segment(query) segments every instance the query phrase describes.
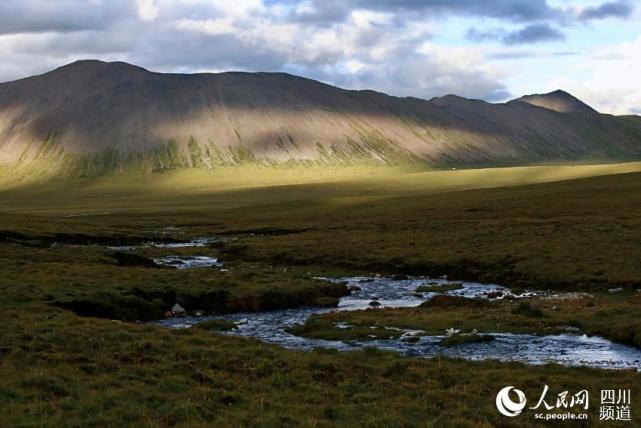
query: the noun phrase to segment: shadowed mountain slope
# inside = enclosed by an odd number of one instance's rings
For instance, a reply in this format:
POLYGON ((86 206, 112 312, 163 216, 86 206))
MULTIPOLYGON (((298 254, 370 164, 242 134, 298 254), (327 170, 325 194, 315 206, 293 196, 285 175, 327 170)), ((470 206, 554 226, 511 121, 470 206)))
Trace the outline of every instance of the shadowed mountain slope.
POLYGON ((321 164, 349 164, 365 162, 388 164, 419 162, 433 165, 516 164, 551 161, 636 159, 641 157, 641 119, 635 116, 618 117, 600 114, 567 93, 559 91, 550 94, 525 97, 501 105, 449 95, 429 100, 394 97, 372 91, 350 91, 292 75, 277 73, 161 74, 121 62, 79 61, 42 75, 0 84, 0 165, 11 174, 29 170, 75 176, 130 171, 146 172, 185 167, 213 167, 243 163, 280 164, 290 162, 313 162, 321 164))

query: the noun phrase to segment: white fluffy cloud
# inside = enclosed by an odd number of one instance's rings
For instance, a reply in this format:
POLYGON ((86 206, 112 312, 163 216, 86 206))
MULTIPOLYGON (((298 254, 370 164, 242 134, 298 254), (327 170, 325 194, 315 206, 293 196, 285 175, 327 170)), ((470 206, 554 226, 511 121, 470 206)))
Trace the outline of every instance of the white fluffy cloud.
POLYGON ((159 13, 159 9, 155 4, 155 0, 137 0, 138 6, 138 14, 141 19, 145 21, 152 21, 156 19, 159 13))
POLYGON ((635 40, 603 47, 593 53, 576 65, 576 73, 584 77, 577 79, 572 77, 573 73, 567 73, 552 80, 551 85, 565 88, 589 104, 596 106, 600 111, 616 114, 641 114, 641 87, 638 82, 641 75, 641 35, 635 40))

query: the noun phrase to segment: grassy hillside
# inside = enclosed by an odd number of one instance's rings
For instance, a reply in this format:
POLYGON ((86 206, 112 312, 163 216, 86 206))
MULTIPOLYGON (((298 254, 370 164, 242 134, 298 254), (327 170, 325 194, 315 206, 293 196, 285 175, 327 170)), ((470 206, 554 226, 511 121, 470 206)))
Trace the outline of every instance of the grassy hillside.
MULTIPOLYGON (((207 210, 213 212, 222 212, 232 208, 261 206, 266 200, 286 203, 301 200, 327 203, 340 197, 344 205, 358 206, 361 198, 383 199, 430 195, 477 189, 515 186, 564 181, 592 177, 641 172, 641 162, 619 164, 560 165, 474 169, 430 169, 416 165, 390 167, 352 166, 345 167, 307 166, 286 167, 246 165, 209 170, 193 169, 170 171, 154 174, 119 174, 83 179, 33 180, 15 180, 13 176, 0 175, 0 192, 7 204, 0 208, 0 212, 27 211, 57 214, 89 214, 96 211, 125 212, 136 212, 172 210, 174 205, 182 206, 175 215, 184 215, 185 211, 207 210)), ((279 214, 279 207, 275 206, 274 216, 279 214)))
POLYGON ((15 178, 90 177, 112 174, 143 174, 187 168, 214 169, 247 164, 262 166, 275 165, 301 167, 313 166, 396 165, 413 164, 439 166, 523 165, 550 162, 621 162, 641 159, 641 123, 638 117, 618 117, 598 113, 566 93, 551 93, 500 104, 449 96, 428 100, 395 97, 372 91, 346 90, 297 76, 275 73, 161 74, 120 62, 78 61, 45 74, 0 84, 0 168, 15 178))

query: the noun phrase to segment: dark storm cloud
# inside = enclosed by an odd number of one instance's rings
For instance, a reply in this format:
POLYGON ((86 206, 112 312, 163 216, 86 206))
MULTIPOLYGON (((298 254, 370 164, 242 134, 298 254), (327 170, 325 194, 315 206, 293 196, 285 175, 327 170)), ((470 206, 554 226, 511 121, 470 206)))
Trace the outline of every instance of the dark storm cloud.
MULTIPOLYGON (((399 21, 408 18, 422 18, 440 14, 497 18, 512 22, 526 22, 569 21, 576 19, 584 21, 611 17, 628 18, 634 9, 629 2, 624 0, 608 2, 573 13, 550 5, 547 0, 357 0, 350 1, 338 0, 312 0, 308 3, 298 0, 289 0, 277 1, 269 0, 264 3, 270 5, 288 5, 294 8, 288 19, 295 22, 306 21, 311 24, 322 25, 330 25, 344 21, 353 10, 362 9, 399 15, 399 21), (298 7, 307 3, 309 7, 298 7)), ((86 31, 103 29, 118 21, 136 14, 137 5, 135 0, 1 0, 0 4, 0 34, 86 31)), ((162 5, 167 15, 202 16, 212 12, 216 8, 206 3, 188 2, 190 3, 168 2, 162 5)))
MULTIPOLYGON (((311 0, 311 7, 293 13, 291 19, 315 23, 319 25, 329 25, 344 20, 352 11, 360 9, 399 14, 406 16, 420 14, 429 16, 440 15, 452 15, 493 18, 513 22, 556 22, 569 24, 577 20, 582 21, 595 20, 607 18, 628 18, 635 9, 627 0, 608 2, 592 7, 588 7, 576 13, 569 9, 564 9, 551 6, 547 0, 486 0, 482 1, 474 0, 355 0, 351 1, 335 0, 311 0)), ((297 1, 292 1, 288 4, 301 4, 297 1)))
POLYGON ((526 44, 562 40, 566 37, 558 30, 545 23, 538 23, 536 24, 531 24, 519 30, 507 34, 502 38, 503 43, 510 45, 521 44, 526 44))
POLYGON ((518 30, 512 31, 507 31, 499 29, 484 31, 474 29, 470 29, 467 34, 467 39, 478 41, 493 40, 497 40, 507 45, 519 45, 564 40, 565 37, 562 32, 546 23, 534 23, 526 26, 518 30))
POLYGON ((77 31, 103 29, 135 12, 135 2, 122 0, 96 1, 61 0, 50 1, 46 0, 1 0, 0 5, 0 35, 5 34, 56 32, 63 33, 77 31))
POLYGON ((582 10, 578 15, 578 19, 583 20, 592 20, 610 18, 628 18, 632 13, 634 9, 630 3, 626 1, 619 1, 615 2, 610 2, 604 3, 596 7, 589 7, 582 10))
POLYGON ((311 8, 294 15, 298 18, 310 21, 329 22, 335 22, 345 18, 352 10, 363 9, 383 12, 400 13, 456 14, 460 15, 499 18, 518 22, 551 19, 562 15, 562 11, 552 7, 544 0, 487 0, 483 1, 473 0, 355 0, 350 2, 339 0, 313 0, 311 8))
POLYGON ((430 11, 468 15, 501 18, 520 21, 527 21, 553 17, 560 12, 549 6, 546 0, 515 0, 511 1, 499 0, 487 0, 483 1, 471 0, 379 0, 370 1, 360 0, 357 2, 361 7, 374 9, 378 8, 386 10, 393 9, 401 9, 419 11, 430 11))

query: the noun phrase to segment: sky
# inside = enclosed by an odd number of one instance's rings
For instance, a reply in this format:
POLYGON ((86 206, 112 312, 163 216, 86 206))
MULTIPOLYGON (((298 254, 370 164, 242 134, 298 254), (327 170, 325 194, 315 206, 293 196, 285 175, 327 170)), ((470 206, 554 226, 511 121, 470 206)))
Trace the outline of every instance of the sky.
POLYGON ((394 95, 427 98, 451 93, 497 103, 526 94, 566 90, 600 111, 615 114, 641 114, 641 0, 221 0, 1 0, 0 9, 0 82, 42 73, 81 58, 129 62, 159 72, 278 71, 292 73, 350 89, 372 89, 394 95))

